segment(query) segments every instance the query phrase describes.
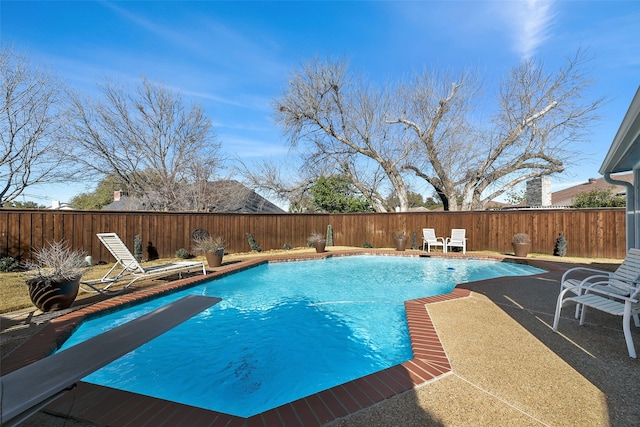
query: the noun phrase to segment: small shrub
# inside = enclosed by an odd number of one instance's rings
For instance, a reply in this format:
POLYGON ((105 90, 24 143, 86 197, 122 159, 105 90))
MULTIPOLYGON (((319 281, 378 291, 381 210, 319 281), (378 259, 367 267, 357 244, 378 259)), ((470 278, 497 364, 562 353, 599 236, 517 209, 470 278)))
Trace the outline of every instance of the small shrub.
POLYGON ((556 241, 554 249, 554 256, 558 256, 562 257, 566 256, 567 246, 567 241, 563 233, 560 233, 556 241))
POLYGON ((412 235, 411 248, 414 250, 418 249, 418 243, 417 232, 413 230, 412 235))
POLYGON ((324 242, 326 242, 326 239, 324 235, 320 233, 316 232, 312 232, 308 238, 307 239, 308 244, 309 246, 313 246, 317 243, 324 242))
POLYGON ((328 246, 332 246, 334 245, 333 234, 333 230, 331 225, 329 224, 327 227, 327 232, 326 245, 328 246))
POLYGON ((6 257, 0 258, 0 271, 5 272, 10 272, 18 268, 19 264, 17 260, 16 260, 12 257, 8 256, 10 257, 6 257))
POLYGON ((373 248, 373 246, 370 242, 366 241, 363 244, 363 248, 373 248))
POLYGON ((213 253, 217 251, 225 246, 225 241, 222 236, 214 235, 213 236, 206 234, 208 235, 200 237, 195 241, 194 251, 198 253, 213 253))
POLYGON ((516 234, 515 234, 512 241, 517 244, 518 243, 531 243, 531 241, 529 235, 525 233, 518 233, 516 234))
POLYGON ((256 242, 254 238, 250 233, 246 233, 247 238, 252 251, 261 252, 262 249, 261 248, 256 242))
POLYGON ((176 257, 179 258, 183 259, 187 259, 191 257, 190 253, 184 248, 181 248, 176 251, 176 257))
POLYGON ((143 253, 143 247, 142 240, 140 235, 136 235, 134 239, 134 257, 136 261, 141 262, 142 261, 143 253))
POLYGON ((30 275, 37 281, 56 280, 74 280, 80 277, 86 266, 85 253, 77 250, 73 250, 67 242, 63 241, 53 241, 48 243, 42 248, 33 251, 35 263, 27 262, 27 268, 31 270, 30 275))
POLYGON ((283 249, 286 250, 290 250, 292 249, 292 245, 288 243, 286 243, 283 245, 283 249))

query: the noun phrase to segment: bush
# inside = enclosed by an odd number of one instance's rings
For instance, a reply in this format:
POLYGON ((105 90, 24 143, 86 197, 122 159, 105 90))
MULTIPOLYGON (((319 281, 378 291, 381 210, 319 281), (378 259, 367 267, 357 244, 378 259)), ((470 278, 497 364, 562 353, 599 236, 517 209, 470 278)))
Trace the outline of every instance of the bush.
POLYGON ((520 243, 531 243, 531 241, 529 235, 525 233, 518 233, 514 235, 513 238, 512 242, 517 244, 520 243))
POLYGON ((615 207, 626 207, 626 196, 614 195, 612 188, 607 189, 595 189, 591 191, 579 193, 573 198, 573 208, 615 207))
POLYGON ((283 249, 286 250, 290 250, 292 249, 292 245, 288 243, 286 243, 283 245, 283 249))
POLYGON ((190 253, 184 248, 181 248, 176 251, 176 257, 179 258, 183 259, 187 259, 191 257, 190 253))
POLYGON ((252 251, 261 252, 262 249, 261 248, 256 242, 254 238, 250 233, 246 233, 247 238, 252 251))
POLYGON ((558 256, 563 257, 566 255, 567 249, 567 241, 563 233, 560 233, 556 241, 554 248, 554 256, 558 256))
POLYGON ((366 241, 363 244, 363 248, 373 248, 372 244, 370 242, 366 241))
POLYGON ((134 257, 136 261, 141 262, 142 261, 143 251, 143 247, 142 240, 140 235, 136 235, 134 239, 134 257))
POLYGON ((0 271, 5 272, 10 272, 18 268, 19 264, 17 260, 16 260, 12 257, 2 257, 4 258, 0 258, 0 271))
POLYGON ((324 235, 315 231, 311 233, 307 239, 308 245, 309 247, 313 246, 317 243, 324 242, 326 242, 326 239, 324 235))

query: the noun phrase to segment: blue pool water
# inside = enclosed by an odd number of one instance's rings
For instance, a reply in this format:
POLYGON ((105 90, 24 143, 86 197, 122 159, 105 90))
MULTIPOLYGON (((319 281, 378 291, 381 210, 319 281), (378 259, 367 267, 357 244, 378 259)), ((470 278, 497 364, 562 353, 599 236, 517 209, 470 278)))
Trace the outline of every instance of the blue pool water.
POLYGON ((87 377, 85 381, 244 417, 248 417, 291 401, 403 362, 412 358, 403 302, 410 299, 448 293, 459 283, 496 277, 535 274, 543 271, 532 267, 491 261, 369 256, 327 258, 322 260, 267 264, 207 282, 189 289, 85 322, 63 346, 62 350, 189 294, 216 296, 223 299, 220 303, 87 377))

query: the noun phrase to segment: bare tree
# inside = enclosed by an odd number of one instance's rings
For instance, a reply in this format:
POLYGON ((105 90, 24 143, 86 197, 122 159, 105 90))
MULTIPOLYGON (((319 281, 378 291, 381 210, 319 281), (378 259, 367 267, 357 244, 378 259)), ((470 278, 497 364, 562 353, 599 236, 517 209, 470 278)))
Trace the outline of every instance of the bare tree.
POLYGON ((73 94, 74 118, 69 127, 68 138, 82 150, 77 153, 78 161, 82 162, 90 169, 103 174, 116 174, 136 196, 151 210, 202 210, 206 204, 202 190, 221 164, 220 147, 211 128, 211 123, 199 105, 185 106, 181 96, 160 84, 155 84, 143 77, 135 92, 131 93, 106 79, 99 87, 104 99, 93 102, 73 94))
POLYGON ((401 210, 406 211, 408 207, 407 191, 401 169, 402 163, 411 152, 411 144, 385 123, 385 117, 393 102, 386 91, 367 87, 362 80, 349 76, 347 62, 315 59, 291 74, 287 91, 276 100, 274 106, 276 122, 280 124, 292 147, 304 144, 304 165, 321 164, 326 168, 333 168, 336 173, 346 175, 370 201, 376 211, 386 211, 385 198, 381 196, 378 175, 380 168, 384 171, 385 181, 390 184, 398 195, 401 210))
POLYGON ((480 86, 473 72, 464 71, 457 76, 450 72, 425 72, 414 75, 411 80, 400 87, 397 93, 398 111, 389 114, 388 124, 402 127, 407 134, 407 138, 415 139, 414 151, 404 164, 404 169, 411 171, 431 185, 442 202, 445 210, 456 210, 459 188, 466 178, 467 169, 473 158, 479 154, 478 149, 475 145, 475 131, 468 122, 469 113, 473 111, 473 103, 480 86), (392 119, 392 114, 397 114, 397 119, 392 119))
POLYGON ((482 123, 472 124, 470 113, 478 90, 475 80, 464 75, 448 83, 450 88, 445 92, 441 76, 431 77, 424 75, 406 88, 403 97, 406 110, 398 119, 389 122, 404 126, 420 141, 419 148, 406 167, 433 186, 447 209, 458 210, 457 197, 462 199, 462 210, 481 209, 490 201, 508 191, 520 183, 532 178, 563 172, 566 161, 579 151, 575 144, 581 141, 596 118, 595 112, 602 102, 601 98, 591 101, 585 99, 585 91, 590 83, 583 68, 584 52, 580 51, 572 58, 568 59, 566 66, 555 73, 546 72, 541 64, 530 60, 515 68, 501 86, 498 98, 498 112, 487 126, 482 123))
POLYGON ((58 139, 60 127, 65 118, 65 100, 61 82, 49 71, 32 65, 27 57, 19 55, 12 48, 4 47, 0 49, 0 125, 0 206, 15 199, 28 187, 40 184, 64 182, 72 178, 74 169, 58 139))
POLYGON ((590 83, 583 67, 586 60, 584 52, 578 51, 558 72, 547 72, 539 62, 527 61, 515 68, 500 86, 495 114, 484 113, 491 119, 476 116, 476 104, 481 101, 481 85, 475 72, 465 71, 458 74, 434 72, 416 74, 408 81, 393 87, 372 88, 361 78, 349 75, 345 61, 313 60, 291 75, 288 88, 275 102, 275 116, 294 150, 302 145, 304 167, 322 165, 326 172, 346 175, 378 211, 394 209, 381 194, 382 189, 391 190, 397 195, 401 212, 409 209, 407 182, 411 173, 431 185, 447 210, 481 209, 490 201, 528 179, 563 172, 567 159, 579 151, 576 145, 588 132, 602 99, 588 100, 585 93, 590 83))
MULTIPOLYGON (((273 196, 282 201, 288 202, 289 206, 289 211, 299 213, 309 212, 312 208, 308 195, 308 190, 313 184, 317 176, 321 176, 321 173, 316 174, 308 168, 302 168, 297 176, 293 177, 283 172, 280 164, 268 159, 263 159, 250 165, 238 159, 240 167, 238 169, 239 174, 243 176, 247 185, 253 188, 259 189, 273 196)), ((289 169, 294 170, 291 166, 291 162, 288 162, 289 169)))
POLYGON ((493 126, 484 138, 479 138, 479 154, 468 171, 463 190, 463 210, 482 208, 489 201, 505 193, 521 182, 534 178, 562 172, 569 159, 578 157, 580 150, 577 145, 589 134, 590 128, 598 118, 596 112, 605 100, 601 97, 590 101, 584 94, 592 82, 586 77, 585 65, 587 61, 584 51, 578 51, 574 57, 567 59, 566 65, 555 73, 547 72, 541 63, 530 60, 515 68, 502 85, 498 98, 500 112, 493 120, 493 126), (491 186, 496 187, 486 195, 485 191, 491 186))

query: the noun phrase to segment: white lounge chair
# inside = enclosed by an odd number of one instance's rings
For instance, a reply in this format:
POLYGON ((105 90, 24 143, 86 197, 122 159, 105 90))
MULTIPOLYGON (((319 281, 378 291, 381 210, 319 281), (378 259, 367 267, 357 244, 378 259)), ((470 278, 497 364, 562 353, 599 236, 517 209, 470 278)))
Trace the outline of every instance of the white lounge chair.
POLYGON ((117 261, 112 268, 100 279, 86 281, 82 281, 83 289, 87 291, 112 295, 121 293, 138 280, 159 277, 165 277, 177 273, 182 278, 182 273, 189 272, 196 270, 201 270, 203 274, 206 274, 206 269, 203 262, 191 261, 184 261, 147 267, 147 268, 142 267, 116 233, 100 233, 96 235, 117 261), (120 282, 127 282, 123 288, 117 291, 110 291, 109 288, 113 285, 120 282))
POLYGON ((445 252, 448 252, 450 247, 461 247, 463 250, 463 254, 466 253, 466 244, 467 238, 465 237, 466 233, 466 229, 452 229, 451 236, 445 239, 445 252))
POLYGON ((432 246, 440 246, 443 248, 443 252, 446 252, 445 241, 444 237, 436 237, 435 229, 429 228, 423 228, 423 246, 422 250, 424 251, 426 246, 428 251, 430 252, 432 246))
POLYGON ((585 315, 588 308, 593 308, 614 315, 623 317, 623 323, 622 327, 628 351, 630 357, 636 358, 636 354, 631 331, 630 320, 632 316, 637 320, 640 309, 639 301, 640 293, 640 284, 637 280, 625 287, 620 281, 616 286, 619 290, 623 289, 627 291, 629 295, 625 296, 621 295, 617 292, 611 292, 612 287, 609 280, 604 280, 600 282, 596 281, 587 283, 579 289, 569 286, 562 290, 558 296, 555 313, 553 327, 553 331, 557 332, 562 308, 565 303, 571 301, 582 307, 580 315, 580 325, 584 324, 585 315), (570 292, 576 294, 568 297, 566 295, 570 292))
MULTIPOLYGON (((567 288, 577 295, 583 293, 585 289, 590 288, 612 293, 623 296, 630 296, 629 287, 640 279, 640 249, 631 248, 628 252, 626 258, 614 272, 584 267, 576 267, 568 270, 562 275, 560 290, 561 292, 567 288)), ((580 304, 576 305, 575 317, 578 318, 580 313, 580 304)), ((637 326, 640 322, 636 315, 634 319, 637 326)))

